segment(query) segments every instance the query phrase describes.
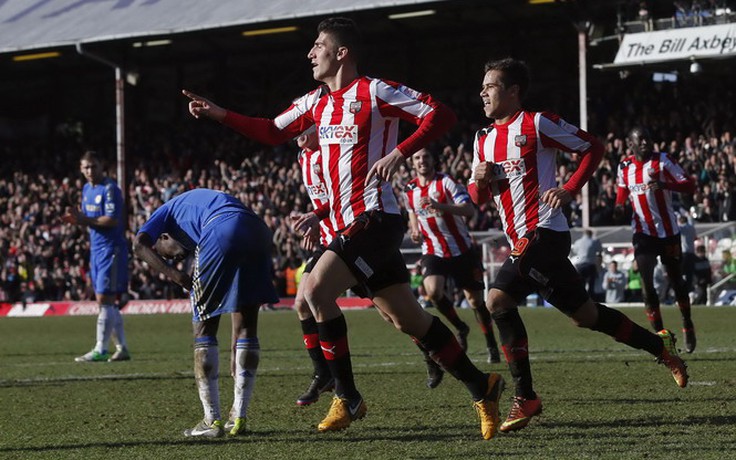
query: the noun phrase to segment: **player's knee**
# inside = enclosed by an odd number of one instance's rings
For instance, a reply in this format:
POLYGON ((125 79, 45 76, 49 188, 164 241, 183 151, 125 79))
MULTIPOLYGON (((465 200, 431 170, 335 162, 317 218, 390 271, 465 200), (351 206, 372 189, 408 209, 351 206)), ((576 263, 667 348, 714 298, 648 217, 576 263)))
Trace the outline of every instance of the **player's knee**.
POLYGON ((493 289, 488 293, 488 298, 486 304, 491 313, 499 313, 505 310, 516 307, 515 301, 508 295, 499 290, 493 289))
POLYGON ((304 296, 297 296, 294 303, 294 307, 300 319, 306 319, 312 316, 312 312, 311 311, 308 303, 304 296))

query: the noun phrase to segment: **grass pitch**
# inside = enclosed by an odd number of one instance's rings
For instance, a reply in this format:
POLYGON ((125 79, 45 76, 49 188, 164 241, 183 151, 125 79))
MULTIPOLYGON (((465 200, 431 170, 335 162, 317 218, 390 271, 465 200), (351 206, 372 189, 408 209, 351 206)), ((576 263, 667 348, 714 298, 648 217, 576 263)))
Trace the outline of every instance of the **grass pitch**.
MULTIPOLYGON (((689 388, 679 389, 664 366, 657 366, 649 355, 621 345, 601 334, 575 328, 563 315, 552 309, 521 309, 529 334, 535 386, 544 402, 544 413, 522 431, 483 441, 470 399, 464 387, 448 375, 437 390, 425 388, 425 367, 411 340, 384 324, 375 311, 346 312, 356 381, 368 405, 368 416, 341 433, 318 434, 315 427, 329 408, 329 395, 310 407, 297 407, 294 401, 310 380, 311 365, 303 348, 299 325, 294 312, 263 312, 260 320, 261 362, 253 400, 248 415, 248 435, 234 439, 190 440, 180 434, 202 417, 193 377, 190 317, 186 315, 126 316, 126 327, 133 361, 118 363, 75 363, 72 358, 89 350, 94 338, 94 317, 0 318, 0 458, 215 459, 377 459, 570 458, 640 459, 644 458, 711 459, 736 458, 736 308, 703 307, 692 310, 698 333, 698 349, 687 358, 691 377, 689 388)), ((232 400, 232 381, 228 374, 229 320, 221 324, 221 404, 226 415, 232 400)), ((470 356, 482 369, 498 371, 511 383, 506 365, 486 365, 484 341, 476 325, 470 335, 470 356)), ((663 308, 665 323, 679 334, 679 313, 673 308, 663 308)), ((642 309, 623 310, 640 324, 647 323, 642 309)), ((502 400, 501 416, 506 417, 513 391, 508 389, 502 400)), ((459 314, 471 324, 472 312, 464 310, 459 314)))

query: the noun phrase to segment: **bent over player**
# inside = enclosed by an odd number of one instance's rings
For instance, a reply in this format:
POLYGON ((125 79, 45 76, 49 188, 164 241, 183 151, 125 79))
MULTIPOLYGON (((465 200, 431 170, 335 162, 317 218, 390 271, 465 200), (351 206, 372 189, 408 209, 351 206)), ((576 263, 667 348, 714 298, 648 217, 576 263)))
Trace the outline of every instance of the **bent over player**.
POLYGON ((183 432, 187 437, 221 437, 227 429, 230 435, 243 434, 246 428, 246 417, 256 377, 260 354, 257 327, 258 312, 261 304, 278 302, 278 297, 272 282, 271 249, 272 241, 271 232, 259 217, 235 198, 222 192, 206 189, 197 189, 183 193, 163 204, 140 229, 134 240, 134 253, 154 270, 162 274, 189 292, 193 313, 194 351, 194 371, 200 399, 204 410, 204 419, 194 427, 183 432), (219 365, 217 334, 221 314, 232 313, 232 351, 234 355, 234 399, 227 423, 223 425, 220 412, 218 383, 219 365), (194 268, 192 276, 166 263, 165 259, 181 261, 192 253, 194 258, 194 268))
POLYGON ((529 85, 529 71, 524 62, 509 58, 487 63, 480 94, 485 114, 493 123, 476 134, 474 147, 473 176, 468 190, 477 204, 493 199, 500 215, 506 235, 513 249, 501 268, 489 292, 487 303, 498 328, 503 350, 516 388, 510 414, 500 428, 503 433, 524 428, 532 417, 541 413, 542 404, 532 385, 527 332, 518 311, 518 305, 532 292, 538 292, 550 303, 571 318, 574 324, 609 335, 617 341, 651 353, 669 368, 678 386, 685 387, 689 381, 685 363, 677 354, 672 334, 665 330, 653 335, 620 312, 593 301, 586 291, 583 282, 569 259, 571 239, 567 221, 561 210, 591 177, 602 157, 603 146, 595 137, 567 123, 555 114, 531 112, 522 109, 521 101, 529 85), (581 158, 579 167, 566 184, 556 185, 555 166, 557 150, 577 153, 581 158))

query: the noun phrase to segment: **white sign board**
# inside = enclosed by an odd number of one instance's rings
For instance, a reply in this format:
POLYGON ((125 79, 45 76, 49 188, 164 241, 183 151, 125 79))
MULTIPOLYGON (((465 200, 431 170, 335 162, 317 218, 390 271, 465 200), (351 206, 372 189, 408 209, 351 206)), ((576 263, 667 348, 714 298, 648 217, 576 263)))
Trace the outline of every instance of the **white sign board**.
POLYGON ((728 24, 696 27, 630 34, 625 34, 613 64, 634 64, 695 58, 718 57, 736 55, 736 23, 728 24))

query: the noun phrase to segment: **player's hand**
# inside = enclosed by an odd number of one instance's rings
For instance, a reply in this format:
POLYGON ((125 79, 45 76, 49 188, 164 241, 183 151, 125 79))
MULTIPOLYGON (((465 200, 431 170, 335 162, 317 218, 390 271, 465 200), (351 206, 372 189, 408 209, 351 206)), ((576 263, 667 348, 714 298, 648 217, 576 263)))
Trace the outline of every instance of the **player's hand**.
POLYGON ((548 205, 553 209, 558 209, 568 204, 572 201, 573 197, 568 191, 561 187, 557 187, 548 190, 544 192, 540 198, 542 202, 548 205))
POLYGON ((410 233, 410 237, 413 242, 417 244, 421 243, 422 241, 422 236, 420 231, 416 230, 412 230, 410 233))
POLYGON ((187 90, 182 90, 182 94, 183 94, 190 99, 188 106, 190 114, 196 118, 199 118, 203 116, 210 118, 217 121, 221 121, 225 118, 227 111, 206 98, 199 96, 187 90))
POLYGON ((394 149, 391 153, 377 161, 368 172, 364 185, 367 186, 373 177, 377 176, 379 180, 390 181, 398 170, 401 164, 402 164, 407 160, 399 149, 394 149))
POLYGON ((646 186, 645 189, 655 191, 660 190, 665 188, 663 183, 659 181, 651 181, 653 182, 649 182, 646 186))
POLYGON ((66 213, 60 217, 63 222, 75 225, 79 224, 81 211, 75 209, 68 209, 66 213))
POLYGON ((292 230, 299 235, 306 238, 310 233, 318 232, 319 220, 318 216, 313 212, 310 212, 302 214, 297 214, 290 216, 292 230))
POLYGON ((173 276, 172 282, 173 281, 184 289, 187 293, 191 291, 192 287, 192 277, 188 274, 180 270, 176 270, 173 276))
POLYGON ((613 214, 613 218, 614 222, 618 222, 619 221, 623 218, 624 214, 624 210, 623 206, 619 205, 614 206, 613 214))
POLYGON ((477 187, 482 188, 486 187, 490 184, 493 179, 493 172, 494 164, 490 162, 485 161, 478 164, 473 172, 473 176, 476 183, 477 187))

